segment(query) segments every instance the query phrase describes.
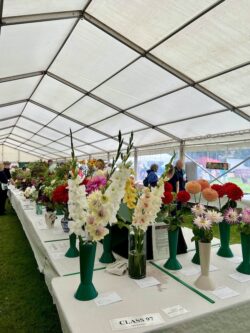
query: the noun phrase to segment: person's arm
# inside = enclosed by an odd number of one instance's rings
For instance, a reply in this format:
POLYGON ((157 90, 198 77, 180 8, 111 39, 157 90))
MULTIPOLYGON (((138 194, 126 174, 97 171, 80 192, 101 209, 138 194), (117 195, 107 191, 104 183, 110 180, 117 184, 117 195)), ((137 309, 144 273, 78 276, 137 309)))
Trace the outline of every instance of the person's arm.
POLYGON ((176 193, 178 193, 180 188, 180 185, 178 180, 176 183, 176 193))

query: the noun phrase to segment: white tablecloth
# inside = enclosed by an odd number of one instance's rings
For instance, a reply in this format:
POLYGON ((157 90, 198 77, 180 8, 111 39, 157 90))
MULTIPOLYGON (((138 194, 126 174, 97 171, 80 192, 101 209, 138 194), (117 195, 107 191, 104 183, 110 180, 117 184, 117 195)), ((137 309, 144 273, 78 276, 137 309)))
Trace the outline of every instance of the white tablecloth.
MULTIPOLYGON (((93 282, 99 293, 115 291, 121 296, 123 301, 104 306, 98 307, 94 301, 82 302, 75 299, 74 294, 81 278, 77 275, 53 279, 52 284, 54 298, 59 314, 64 333, 70 332, 75 333, 89 332, 96 333, 105 333, 112 332, 110 320, 124 317, 155 313, 160 313, 165 322, 161 325, 134 329, 133 332, 151 332, 156 331, 161 332, 192 333, 221 332, 234 333, 238 332, 245 333, 250 331, 250 281, 242 283, 232 279, 228 274, 235 273, 236 264, 216 255, 217 247, 212 248, 211 263, 220 269, 209 273, 218 286, 226 286, 238 292, 238 296, 222 300, 218 298, 210 292, 201 292, 216 302, 212 304, 193 291, 149 263, 147 267, 147 276, 152 276, 159 280, 162 285, 142 289, 131 279, 127 275, 122 277, 111 275, 103 271, 95 271, 93 282), (181 305, 190 312, 174 318, 170 318, 161 310, 176 305, 181 305)), ((198 275, 186 276, 181 271, 171 273, 192 286, 198 275)), ((191 263, 193 252, 178 257, 184 268, 197 266, 191 263)), ((241 255, 240 245, 233 245, 232 249, 236 255, 241 255)), ((164 262, 157 262, 158 266, 164 262)))
MULTIPOLYGON (((50 229, 46 228, 44 215, 37 215, 35 211, 35 205, 23 197, 23 193, 12 187, 9 192, 9 197, 12 205, 16 212, 31 246, 38 265, 38 268, 40 272, 44 273, 46 282, 49 289, 51 292, 51 281, 53 277, 61 276, 78 273, 79 271, 79 258, 66 258, 64 255, 69 247, 69 234, 63 232, 60 221, 62 216, 57 217, 54 228, 50 229)), ((95 264, 95 268, 105 267, 105 265, 101 264, 98 259, 101 255, 102 247, 100 244, 97 248, 97 252, 95 264)))

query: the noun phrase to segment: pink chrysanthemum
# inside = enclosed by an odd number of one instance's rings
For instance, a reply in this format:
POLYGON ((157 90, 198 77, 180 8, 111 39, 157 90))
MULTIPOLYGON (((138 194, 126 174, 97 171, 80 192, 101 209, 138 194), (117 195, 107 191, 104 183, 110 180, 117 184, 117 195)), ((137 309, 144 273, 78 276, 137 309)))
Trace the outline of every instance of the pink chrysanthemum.
POLYGON ((230 208, 225 212, 224 217, 225 221, 230 224, 236 224, 240 222, 240 217, 238 213, 235 209, 231 208, 230 208))

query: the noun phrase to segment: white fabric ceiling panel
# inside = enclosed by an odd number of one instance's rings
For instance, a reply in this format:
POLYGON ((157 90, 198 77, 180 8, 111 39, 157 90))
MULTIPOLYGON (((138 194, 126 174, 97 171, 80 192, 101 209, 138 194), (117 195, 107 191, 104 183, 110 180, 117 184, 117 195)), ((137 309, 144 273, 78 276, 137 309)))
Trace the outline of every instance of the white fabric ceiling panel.
POLYGON ((48 139, 52 139, 50 140, 54 141, 63 137, 65 135, 60 133, 59 133, 51 129, 45 127, 45 128, 42 129, 38 134, 48 139))
POLYGON ((45 151, 49 153, 54 153, 52 154, 57 153, 57 150, 48 146, 44 146, 40 148, 40 149, 45 151))
POLYGON ((243 108, 239 109, 242 111, 250 117, 250 106, 243 108))
POLYGON ((59 20, 25 24, 21 24, 10 26, 2 27, 1 31, 0 46, 1 51, 0 54, 0 61, 1 65, 0 70, 0 77, 5 77, 39 71, 46 70, 58 50, 70 31, 76 19, 68 19, 63 21, 59 20))
POLYGON ((3 119, 8 117, 19 116, 21 113, 25 105, 25 103, 19 103, 17 104, 10 105, 8 106, 0 107, 0 119, 3 119))
POLYGON ((85 97, 68 109, 62 114, 64 114, 87 125, 93 124, 93 123, 101 120, 105 118, 113 115, 117 113, 118 112, 102 103, 101 103, 94 99, 87 96, 85 96, 85 97))
POLYGON ((118 135, 118 131, 121 130, 122 134, 123 133, 129 132, 141 129, 146 127, 145 125, 127 116, 122 114, 117 114, 119 115, 113 116, 113 117, 96 124, 92 127, 110 135, 114 135, 114 136, 118 135))
POLYGON ((32 141, 33 140, 33 136, 32 139, 30 139, 30 140, 25 143, 27 143, 36 148, 40 147, 41 145, 41 143, 39 143, 32 141))
MULTIPOLYGON (((209 80, 201 84, 203 86, 214 93, 235 106, 238 106, 246 104, 250 104, 250 65, 241 68, 237 70, 232 71, 228 73, 209 80)), ((249 49, 250 51, 250 44, 249 49)))
POLYGON ((227 111, 220 113, 216 114, 202 117, 180 122, 162 126, 160 128, 167 131, 176 136, 183 139, 198 136, 203 136, 217 134, 221 134, 241 130, 250 130, 250 123, 246 120, 232 112, 227 111))
POLYGON ((14 127, 13 132, 12 130, 12 134, 14 134, 22 137, 28 139, 32 137, 33 135, 33 133, 31 133, 25 130, 20 128, 14 127))
POLYGON ((90 90, 99 84, 132 60, 138 56, 138 54, 127 47, 93 25, 82 19, 77 25, 67 42, 49 70, 59 76, 86 90, 90 90))
POLYGON ((170 65, 197 81, 250 60, 250 41, 249 37, 250 31, 249 18, 250 8, 250 4, 249 0, 243 0, 239 1, 231 0, 227 0, 202 17, 197 20, 181 31, 153 50, 152 53, 170 65))
POLYGON ((76 90, 50 77, 46 75, 42 80, 37 89, 31 99, 54 110, 60 112, 67 108, 68 106, 72 104, 78 99, 84 95, 76 90))
POLYGON ((19 136, 12 134, 8 136, 10 137, 9 138, 17 141, 24 142, 28 139, 24 138, 23 138, 19 136))
POLYGON ((14 140, 7 138, 5 142, 8 143, 13 144, 11 145, 19 146, 20 144, 20 143, 14 140))
POLYGON ((26 99, 29 99, 33 92, 41 77, 40 76, 36 76, 34 77, 30 77, 28 78, 11 81, 4 82, 0 83, 0 104, 8 103, 9 102, 13 102, 26 99))
POLYGON ((32 142, 33 141, 41 145, 46 145, 52 142, 50 141, 52 140, 48 140, 47 138, 42 137, 38 135, 34 135, 32 138, 32 142))
MULTIPOLYGON (((149 129, 140 131, 134 133, 134 146, 137 147, 149 144, 153 144, 161 142, 170 140, 170 138, 164 134, 152 129, 149 129)), ((129 135, 125 135, 124 138, 125 142, 129 142, 130 135, 128 134, 129 135)))
POLYGON ((55 149, 59 151, 63 151, 63 150, 67 149, 67 147, 63 145, 59 144, 61 143, 54 142, 50 144, 46 147, 49 147, 53 149, 55 149))
POLYGON ((87 0, 41 0, 37 1, 31 0, 5 0, 3 8, 3 17, 15 16, 24 15, 28 15, 46 13, 60 12, 64 11, 81 10, 83 9, 87 2, 87 0))
POLYGON ((14 126, 18 118, 12 118, 14 119, 5 120, 1 120, 1 123, 0 124, 1 128, 9 127, 14 126))
POLYGON ((108 151, 113 151, 117 149, 118 147, 118 141, 117 141, 113 139, 109 139, 105 140, 95 143, 95 146, 103 150, 108 151))
POLYGON ((87 128, 85 128, 75 133, 73 133, 73 137, 81 140, 85 142, 90 143, 96 141, 101 140, 106 138, 107 137, 97 132, 87 128))
POLYGON ((117 75, 92 92, 96 95, 123 109, 134 105, 178 88, 186 85, 187 84, 145 58, 141 58, 117 75))
POLYGON ((64 133, 67 134, 71 133, 70 132, 70 128, 72 131, 72 132, 76 131, 83 127, 82 125, 77 124, 77 123, 60 116, 58 116, 51 122, 47 125, 51 128, 59 130, 64 133))
MULTIPOLYGON (((62 152, 58 153, 58 155, 71 157, 71 150, 69 149, 67 150, 66 150, 62 152)), ((84 153, 78 150, 74 149, 75 155, 78 156, 84 155, 82 154, 84 153)))
POLYGON ((155 125, 177 120, 189 117, 200 115, 216 111, 223 109, 223 106, 222 106, 194 88, 188 87, 171 94, 142 105, 129 110, 128 112, 132 114, 145 120, 151 124, 155 125))
POLYGON ((34 120, 44 125, 51 121, 52 119, 56 117, 56 114, 36 105, 32 103, 28 102, 22 114, 22 115, 34 120))
POLYGON ((86 145, 78 147, 79 149, 87 154, 93 154, 101 152, 102 150, 91 146, 89 145, 86 145))
POLYGON ((159 1, 155 0, 135 0, 131 1, 125 0, 94 0, 87 9, 87 12, 145 49, 149 48, 171 33, 205 9, 217 1, 211 0, 188 0, 190 1, 182 0, 159 1))
POLYGON ((58 140, 57 141, 57 142, 65 145, 69 147, 70 147, 71 143, 70 145, 70 138, 71 137, 67 136, 62 138, 58 140))
POLYGON ((4 129, 0 129, 0 136, 7 135, 11 132, 12 128, 8 128, 4 129))
POLYGON ((24 118, 22 117, 20 117, 16 125, 22 128, 22 129, 26 129, 32 132, 36 132, 40 130, 43 126, 32 121, 24 118))
POLYGON ((34 145, 33 147, 31 143, 30 145, 28 144, 24 144, 20 145, 20 148, 23 148, 29 150, 34 150, 35 149, 34 145))

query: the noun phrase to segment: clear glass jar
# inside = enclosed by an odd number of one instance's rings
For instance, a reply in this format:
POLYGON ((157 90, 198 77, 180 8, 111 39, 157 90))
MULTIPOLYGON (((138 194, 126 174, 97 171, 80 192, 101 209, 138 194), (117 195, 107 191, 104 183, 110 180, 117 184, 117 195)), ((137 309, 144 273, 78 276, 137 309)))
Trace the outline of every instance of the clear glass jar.
POLYGON ((141 279, 145 277, 146 275, 146 232, 145 232, 141 229, 133 228, 129 233, 129 244, 128 265, 128 270, 129 276, 133 279, 141 279))

